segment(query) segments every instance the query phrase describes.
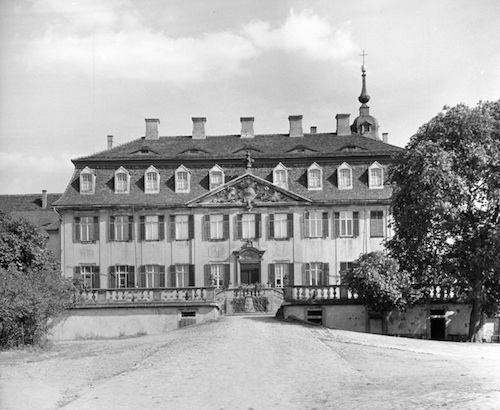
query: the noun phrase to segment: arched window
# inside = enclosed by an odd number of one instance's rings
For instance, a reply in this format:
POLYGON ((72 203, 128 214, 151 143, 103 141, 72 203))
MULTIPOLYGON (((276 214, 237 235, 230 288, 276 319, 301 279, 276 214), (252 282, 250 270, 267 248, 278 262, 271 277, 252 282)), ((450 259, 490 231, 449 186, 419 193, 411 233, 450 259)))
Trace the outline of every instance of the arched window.
POLYGON ((90 168, 86 167, 80 172, 79 183, 80 181, 80 193, 83 194, 93 194, 95 193, 95 189, 96 175, 90 168))
POLYGON ((120 167, 119 169, 115 171, 114 182, 114 187, 115 193, 129 193, 130 187, 130 175, 128 171, 123 167, 120 167))
POLYGON ((321 190, 322 188, 322 173, 323 175, 322 168, 316 163, 314 163, 308 168, 307 173, 307 184, 308 190, 321 190))
POLYGON ((352 167, 350 166, 345 162, 339 166, 337 171, 338 181, 338 188, 341 189, 352 189, 352 167))
POLYGON ((154 166, 150 166, 146 171, 144 176, 145 184, 144 182, 145 193, 159 193, 160 191, 160 175, 158 171, 154 166))

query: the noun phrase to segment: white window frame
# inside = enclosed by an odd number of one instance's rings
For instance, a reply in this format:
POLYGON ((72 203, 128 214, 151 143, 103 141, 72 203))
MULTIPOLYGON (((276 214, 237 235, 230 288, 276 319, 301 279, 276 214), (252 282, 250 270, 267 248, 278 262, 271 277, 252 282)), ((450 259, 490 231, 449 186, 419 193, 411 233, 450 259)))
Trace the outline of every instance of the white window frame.
POLYGON ((353 235, 354 220, 353 215, 353 211, 340 211, 339 213, 340 233, 340 237, 352 237, 353 235))
POLYGON ((323 171, 321 167, 316 163, 314 163, 308 168, 307 173, 307 184, 308 190, 322 190, 323 188, 322 180, 323 178, 323 171), (317 173, 318 174, 317 178, 313 175, 317 173))
POLYGON ((381 238, 385 237, 384 216, 385 212, 383 210, 379 210, 375 209, 370 211, 370 238, 381 238), (373 213, 375 213, 383 215, 382 216, 382 218, 372 218, 373 213), (376 221, 375 224, 377 225, 376 228, 375 233, 372 229, 372 221, 376 221), (378 227, 379 222, 381 225, 380 229, 381 233, 382 234, 378 234, 379 226, 378 227))
POLYGON ((132 239, 129 236, 129 224, 130 224, 128 215, 124 216, 125 215, 115 215, 114 218, 114 241, 128 241, 132 239))
POLYGON ((210 169, 209 174, 209 189, 211 190, 221 186, 224 184, 225 178, 224 172, 222 168, 218 165, 216 165, 210 169), (215 176, 220 176, 220 180, 215 180, 215 176))
POLYGON ((273 184, 279 187, 286 189, 288 189, 288 169, 280 162, 273 170, 273 184))
POLYGON ((81 216, 80 219, 80 223, 79 227, 80 231, 80 237, 79 241, 82 242, 91 242, 94 234, 94 216, 81 216))
POLYGON ((179 265, 175 265, 175 273, 176 287, 179 288, 184 288, 189 287, 189 265, 187 264, 177 264, 179 265))
POLYGON ((95 265, 80 265, 80 278, 83 286, 87 289, 91 289, 93 288, 92 283, 93 285, 93 276, 96 274, 95 269, 95 265))
POLYGON ((345 162, 339 166, 337 170, 337 173, 338 189, 343 190, 353 189, 352 188, 353 180, 353 176, 352 167, 350 166, 345 162), (344 173, 348 173, 348 185, 345 180, 344 173))
POLYGON ((115 193, 118 194, 128 194, 130 191, 130 175, 128 171, 123 167, 120 167, 119 169, 115 171, 114 179, 114 183, 115 193), (121 181, 120 178, 125 178, 121 181))
POLYGON ((90 168, 86 167, 80 172, 79 180, 80 184, 80 194, 86 195, 95 194, 95 189, 96 175, 90 168))
POLYGON ((159 216, 157 215, 146 215, 144 218, 144 240, 149 241, 155 241, 159 240, 159 216))
POLYGON ((384 169, 378 162, 374 162, 368 169, 368 175, 369 189, 383 189, 384 185, 384 169), (375 171, 379 171, 380 175, 378 176, 374 175, 375 171))
POLYGON ((307 286, 320 286, 321 278, 324 269, 323 268, 324 264, 320 262, 311 262, 313 263, 309 263, 309 278, 310 282, 307 286))
POLYGON ((150 194, 155 194, 160 192, 160 174, 154 166, 150 166, 146 171, 144 175, 144 185, 145 193, 150 194))
POLYGON ((175 215, 174 221, 175 225, 175 240, 188 240, 189 238, 189 215, 185 214, 186 215, 175 215))
POLYGON ((275 283, 271 285, 278 288, 283 288, 284 286, 285 277, 287 277, 288 276, 290 263, 288 262, 276 262, 274 263, 274 267, 275 283))
POLYGON ((128 282, 127 282, 129 270, 129 267, 126 265, 116 265, 115 268, 115 281, 116 279, 115 287, 118 288, 127 288, 128 282), (123 279, 123 284, 122 282, 123 279))
POLYGON ((190 191, 190 173, 188 169, 184 166, 182 165, 176 169, 175 174, 175 192, 178 193, 189 193, 190 191))
POLYGON ((309 218, 307 221, 309 225, 308 227, 309 229, 309 238, 319 238, 323 237, 323 212, 321 211, 309 211, 309 218))
POLYGON ((285 239, 289 237, 288 234, 288 214, 286 213, 278 213, 274 214, 274 239, 285 239))
MULTIPOLYGON (((159 285, 155 287, 155 277, 158 276, 158 282, 160 282, 159 278, 161 274, 160 267, 160 265, 148 264, 150 265, 145 265, 144 270, 146 288, 152 288, 159 287, 159 285)), ((164 278, 164 284, 166 279, 167 278, 164 278)))
POLYGON ((243 213, 241 219, 241 229, 242 239, 252 239, 256 238, 256 214, 250 213, 243 213))
POLYGON ((210 240, 219 240, 224 238, 224 215, 222 214, 210 214, 210 218, 209 222, 210 226, 210 240))
POLYGON ((210 271, 211 277, 213 281, 213 285, 218 289, 223 288, 224 284, 224 279, 225 265, 223 264, 210 264, 210 271))

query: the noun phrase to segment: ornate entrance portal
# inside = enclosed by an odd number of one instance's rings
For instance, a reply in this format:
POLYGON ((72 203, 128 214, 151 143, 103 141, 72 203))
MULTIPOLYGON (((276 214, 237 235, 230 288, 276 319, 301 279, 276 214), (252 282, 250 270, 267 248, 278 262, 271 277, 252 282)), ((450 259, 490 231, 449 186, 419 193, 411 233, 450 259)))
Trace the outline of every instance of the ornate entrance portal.
POLYGON ((252 247, 245 247, 239 251, 235 252, 236 258, 238 265, 238 271, 239 275, 238 279, 238 283, 243 284, 253 284, 262 282, 261 267, 262 256, 264 252, 252 247))

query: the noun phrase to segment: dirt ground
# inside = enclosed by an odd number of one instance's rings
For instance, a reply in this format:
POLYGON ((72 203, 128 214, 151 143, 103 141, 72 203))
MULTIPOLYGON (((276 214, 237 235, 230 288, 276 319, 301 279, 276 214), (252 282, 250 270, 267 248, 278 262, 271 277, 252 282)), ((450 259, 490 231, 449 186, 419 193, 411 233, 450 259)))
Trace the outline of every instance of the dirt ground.
POLYGON ((23 350, 0 352, 0 409, 206 409, 434 409, 439 407, 450 409, 500 409, 500 344, 473 344, 416 340, 341 331, 280 321, 268 316, 231 316, 211 323, 189 327, 162 335, 126 339, 58 342, 43 350, 23 350))

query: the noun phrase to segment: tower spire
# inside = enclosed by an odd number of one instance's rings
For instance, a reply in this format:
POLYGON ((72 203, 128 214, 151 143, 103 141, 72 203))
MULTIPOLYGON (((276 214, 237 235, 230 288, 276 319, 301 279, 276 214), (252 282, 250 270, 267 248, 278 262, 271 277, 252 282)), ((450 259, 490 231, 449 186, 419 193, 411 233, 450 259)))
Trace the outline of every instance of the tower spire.
POLYGON ((361 55, 363 63, 361 67, 362 75, 362 90, 360 95, 358 98, 359 102, 363 104, 363 105, 369 102, 370 98, 371 97, 367 94, 366 87, 366 72, 365 57, 369 54, 365 54, 364 49, 361 55))

